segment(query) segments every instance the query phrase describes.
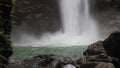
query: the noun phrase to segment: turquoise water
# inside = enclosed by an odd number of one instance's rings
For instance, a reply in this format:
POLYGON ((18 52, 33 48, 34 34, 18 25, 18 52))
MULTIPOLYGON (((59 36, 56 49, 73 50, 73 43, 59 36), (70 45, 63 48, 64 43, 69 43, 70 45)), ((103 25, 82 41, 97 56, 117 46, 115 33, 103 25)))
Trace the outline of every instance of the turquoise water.
POLYGON ((74 58, 77 58, 81 56, 84 51, 87 47, 88 46, 76 46, 62 47, 56 46, 58 47, 53 46, 39 47, 21 47, 15 46, 13 47, 14 55, 13 53, 12 57, 17 58, 27 58, 35 56, 42 54, 52 54, 66 56, 74 58))

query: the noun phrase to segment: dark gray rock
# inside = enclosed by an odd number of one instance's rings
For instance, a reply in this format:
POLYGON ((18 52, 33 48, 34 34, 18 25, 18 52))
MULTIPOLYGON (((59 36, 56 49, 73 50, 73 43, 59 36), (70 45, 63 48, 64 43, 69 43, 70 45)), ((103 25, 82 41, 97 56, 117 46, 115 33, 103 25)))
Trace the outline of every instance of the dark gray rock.
POLYGON ((9 60, 8 68, 22 68, 23 65, 22 64, 23 59, 11 58, 9 60))
POLYGON ((83 53, 83 55, 92 56, 93 55, 97 55, 102 53, 106 54, 106 50, 104 48, 103 41, 98 41, 88 46, 87 50, 83 53))
POLYGON ((15 59, 11 59, 9 64, 9 68, 62 68, 67 65, 69 64, 73 66, 75 66, 75 60, 74 62, 71 58, 67 57, 54 55, 50 54, 51 55, 42 55, 36 56, 32 58, 28 58, 21 60, 15 59))
POLYGON ((109 37, 103 41, 103 44, 106 51, 109 56, 113 57, 120 58, 120 32, 113 32, 115 33, 111 33, 109 37))
POLYGON ((113 63, 117 66, 115 67, 120 68, 120 36, 120 32, 114 32, 112 33, 111 33, 109 37, 103 41, 103 44, 106 51, 109 56, 113 57, 118 59, 119 61, 113 61, 113 63))
MULTIPOLYGON (((71 58, 67 57, 54 55, 50 54, 51 55, 42 55, 36 56, 32 58, 20 59, 11 58, 9 61, 9 67, 7 68, 101 68, 99 67, 104 68, 109 68, 105 66, 113 66, 110 68, 114 68, 114 65, 112 63, 106 62, 95 61, 96 59, 92 57, 94 56, 88 56, 90 57, 84 56, 82 57, 76 61, 77 60, 72 60, 71 58)), ((97 54, 95 57, 99 58, 98 57, 97 54)))
MULTIPOLYGON (((110 36, 103 41, 99 41, 92 44, 88 46, 88 49, 82 54, 88 57, 94 57, 94 61, 102 62, 100 61, 104 62, 108 62, 112 63, 117 67, 115 68, 120 68, 120 32, 114 32, 110 34, 110 36)), ((93 59, 92 60, 93 62, 93 59)))

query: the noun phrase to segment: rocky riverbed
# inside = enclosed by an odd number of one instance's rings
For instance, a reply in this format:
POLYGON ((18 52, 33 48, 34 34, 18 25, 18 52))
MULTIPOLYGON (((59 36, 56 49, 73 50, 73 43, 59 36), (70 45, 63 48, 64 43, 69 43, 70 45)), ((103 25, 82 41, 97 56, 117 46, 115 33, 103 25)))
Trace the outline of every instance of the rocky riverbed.
POLYGON ((111 34, 110 35, 110 36, 103 41, 98 41, 88 46, 88 47, 84 52, 82 56, 79 57, 81 58, 75 59, 69 57, 56 55, 52 54, 42 55, 35 56, 31 58, 19 59, 14 58, 10 58, 8 68, 120 68, 120 53, 119 55, 120 49, 120 32, 115 32, 111 34))

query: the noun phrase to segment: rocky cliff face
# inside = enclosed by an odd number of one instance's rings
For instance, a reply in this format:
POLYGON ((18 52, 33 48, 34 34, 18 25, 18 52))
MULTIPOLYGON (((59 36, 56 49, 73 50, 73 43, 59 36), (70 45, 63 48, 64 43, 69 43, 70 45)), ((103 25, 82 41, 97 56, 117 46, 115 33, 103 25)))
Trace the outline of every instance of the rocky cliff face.
POLYGON ((54 32, 60 29, 61 24, 60 21, 59 8, 58 4, 58 0, 34 0, 36 1, 32 0, 16 0, 16 4, 14 16, 15 16, 17 23, 17 27, 13 29, 15 29, 15 35, 16 35, 20 36, 18 35, 23 32, 31 35, 36 36, 40 35, 45 32, 54 32))
POLYGON ((97 12, 110 9, 119 10, 120 12, 120 3, 119 5, 120 1, 120 0, 90 0, 90 1, 92 8, 96 9, 92 11, 99 11, 97 12))
POLYGON ((91 13, 93 17, 97 22, 99 26, 98 25, 101 37, 105 37, 110 33, 116 31, 120 31, 120 11, 119 13, 120 9, 120 3, 119 5, 120 1, 120 0, 90 0, 91 4, 91 13))

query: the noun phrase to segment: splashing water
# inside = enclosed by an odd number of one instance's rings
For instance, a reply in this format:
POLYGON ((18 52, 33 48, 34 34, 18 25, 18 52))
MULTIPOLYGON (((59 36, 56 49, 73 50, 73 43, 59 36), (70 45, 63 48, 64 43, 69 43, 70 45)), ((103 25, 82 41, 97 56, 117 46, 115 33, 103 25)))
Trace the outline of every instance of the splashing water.
MULTIPOLYGON (((33 46, 39 46, 39 44, 48 45, 62 45, 66 46, 69 45, 67 46, 78 45, 87 45, 96 41, 99 39, 98 36, 98 32, 96 23, 91 17, 89 11, 89 4, 88 0, 60 0, 61 17, 62 19, 63 31, 59 31, 56 33, 51 33, 53 34, 47 33, 46 33, 39 39, 41 40, 35 40, 32 38, 34 40, 29 41, 29 44, 37 44, 35 45, 33 46)), ((23 44, 25 44, 24 42, 23 44)))
POLYGON ((54 44, 61 44, 76 45, 87 45, 94 42, 99 39, 98 37, 98 33, 97 26, 94 20, 90 17, 89 10, 89 4, 88 0, 60 0, 61 17, 62 19, 63 28, 63 32, 59 32, 54 34, 48 35, 50 34, 43 36, 43 37, 41 41, 39 42, 54 44), (45 36, 47 36, 49 37, 45 37, 45 36), (46 40, 45 38, 46 38, 48 39, 46 40))

